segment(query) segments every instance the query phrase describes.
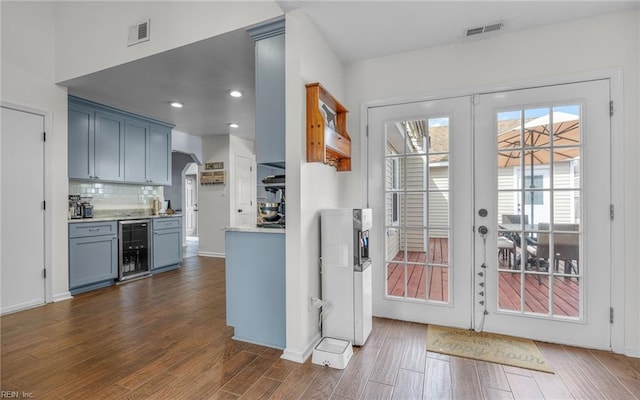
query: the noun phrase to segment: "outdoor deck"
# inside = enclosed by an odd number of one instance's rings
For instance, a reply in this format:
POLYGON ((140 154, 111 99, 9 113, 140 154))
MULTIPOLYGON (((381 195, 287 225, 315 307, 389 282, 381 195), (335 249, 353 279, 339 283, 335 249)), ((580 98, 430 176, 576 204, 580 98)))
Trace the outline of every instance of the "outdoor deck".
MULTIPOLYGON (((448 301, 448 239, 432 238, 429 242, 429 252, 408 252, 408 262, 427 265, 407 264, 407 297, 417 299, 428 299, 432 301, 448 301)), ((563 278, 555 278, 553 313, 557 315, 575 317, 579 316, 579 287, 577 278, 563 278)), ((537 275, 528 273, 525 278, 524 307, 526 312, 531 312, 547 314, 549 298, 549 278, 543 275, 539 282, 537 275)), ((521 301, 520 293, 521 281, 521 276, 518 270, 510 270, 499 273, 499 305, 501 309, 512 310, 519 310, 521 301)), ((392 260, 400 263, 389 263, 387 271, 387 286, 389 295, 404 297, 404 276, 403 253, 399 252, 392 260)), ((500 267, 508 269, 507 261, 499 257, 500 267)))

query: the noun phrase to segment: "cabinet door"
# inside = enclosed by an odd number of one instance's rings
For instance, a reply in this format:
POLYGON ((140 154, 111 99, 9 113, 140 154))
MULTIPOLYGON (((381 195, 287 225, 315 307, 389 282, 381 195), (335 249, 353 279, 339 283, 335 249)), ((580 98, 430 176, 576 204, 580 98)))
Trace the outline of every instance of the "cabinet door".
POLYGON ((125 180, 129 182, 147 183, 146 172, 146 166, 147 138, 149 130, 149 124, 143 121, 133 120, 127 120, 125 129, 124 150, 124 162, 125 180))
POLYGON ((255 119, 256 123, 255 130, 257 163, 284 163, 285 159, 285 60, 285 41, 284 34, 256 41, 255 57, 256 79, 256 114, 255 119))
POLYGON ((114 235, 104 235, 100 236, 74 238, 69 240, 69 285, 71 289, 107 280, 114 279, 117 277, 117 237, 114 235))
POLYGON ((68 114, 68 177, 74 179, 92 179, 94 175, 94 162, 93 158, 94 140, 94 122, 93 109, 79 104, 69 103, 68 114))
POLYGON ((94 178, 97 179, 111 181, 124 181, 124 118, 117 115, 100 111, 96 111, 95 115, 94 152, 94 178))
POLYGON ((171 129, 162 125, 150 124, 147 160, 147 178, 149 182, 155 185, 171 185, 171 129))
POLYGON ((180 229, 165 229, 163 230, 154 230, 153 247, 153 267, 154 269, 181 263, 182 255, 182 237, 180 229))

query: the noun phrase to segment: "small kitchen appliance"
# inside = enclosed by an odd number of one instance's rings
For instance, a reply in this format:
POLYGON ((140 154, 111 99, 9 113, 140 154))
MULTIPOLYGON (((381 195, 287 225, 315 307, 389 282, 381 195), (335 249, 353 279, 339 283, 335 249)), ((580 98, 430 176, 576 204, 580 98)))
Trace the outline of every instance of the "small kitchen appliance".
POLYGON ((92 218, 93 216, 93 207, 90 203, 85 201, 81 203, 82 217, 83 218, 92 218))
POLYGON ((262 183, 264 184, 265 191, 273 193, 276 200, 275 202, 258 203, 258 217, 257 226, 269 228, 285 228, 285 175, 270 175, 262 179, 262 183))
POLYGON ((80 195, 69 195, 69 218, 72 219, 77 219, 82 218, 82 209, 80 201, 80 195))

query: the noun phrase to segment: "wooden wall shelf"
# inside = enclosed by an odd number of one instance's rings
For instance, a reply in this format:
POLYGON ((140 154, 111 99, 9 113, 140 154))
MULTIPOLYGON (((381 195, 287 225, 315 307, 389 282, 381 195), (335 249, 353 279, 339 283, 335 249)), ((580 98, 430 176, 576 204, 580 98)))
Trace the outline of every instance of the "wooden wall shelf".
POLYGON ((311 83, 306 85, 307 117, 307 162, 322 162, 336 167, 337 171, 351 171, 351 140, 346 128, 346 115, 348 110, 318 83, 311 83))

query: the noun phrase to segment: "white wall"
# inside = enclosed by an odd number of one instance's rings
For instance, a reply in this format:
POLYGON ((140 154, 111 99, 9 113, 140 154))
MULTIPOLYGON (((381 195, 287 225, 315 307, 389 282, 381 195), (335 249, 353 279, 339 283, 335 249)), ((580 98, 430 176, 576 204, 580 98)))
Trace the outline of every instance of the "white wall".
POLYGON ((189 154, 195 157, 197 163, 202 164, 203 156, 202 148, 203 144, 203 140, 202 137, 196 136, 172 129, 172 151, 178 151, 184 153, 189 154))
POLYGON ((639 119, 639 54, 638 11, 623 13, 545 27, 533 30, 508 33, 488 39, 464 42, 353 63, 346 68, 347 107, 351 110, 348 121, 352 139, 354 159, 350 198, 359 197, 366 177, 362 175, 361 154, 362 133, 360 109, 362 104, 395 98, 420 97, 491 87, 500 88, 506 85, 579 73, 621 67, 624 75, 624 104, 616 105, 620 111, 624 110, 624 132, 612 132, 615 140, 623 135, 624 145, 624 171, 613 171, 616 176, 624 175, 625 227, 624 231, 625 309, 625 345, 627 354, 640 355, 640 281, 637 252, 640 220, 637 206, 640 202, 638 173, 640 161, 636 155, 640 149, 638 135, 639 119))
POLYGON ((30 2, 18 3, 2 1, 0 5, 1 9, 1 87, 0 100, 49 113, 47 121, 51 123, 47 137, 45 168, 45 194, 47 202, 47 209, 45 225, 47 239, 46 246, 47 267, 52 283, 52 294, 54 300, 68 296, 67 237, 67 211, 68 207, 67 188, 67 90, 54 84, 54 4, 47 2, 30 2))
POLYGON ((337 172, 335 168, 319 163, 306 163, 306 101, 305 84, 318 81, 339 100, 344 100, 343 66, 309 18, 300 11, 294 11, 286 14, 286 150, 287 230, 286 234, 287 340, 283 357, 295 361, 304 361, 309 355, 320 334, 318 326, 319 310, 308 310, 309 296, 320 297, 320 274, 319 267, 320 245, 320 231, 319 218, 320 210, 324 208, 350 207, 355 204, 342 195, 341 184, 351 172, 337 172))
MULTIPOLYGON (((198 193, 198 229, 199 239, 198 254, 209 256, 224 256, 224 228, 230 226, 230 196, 231 186, 228 179, 225 185, 218 184, 214 185, 200 185, 198 193)), ((211 135, 203 137, 203 145, 204 163, 219 161, 224 162, 225 167, 228 171, 229 161, 230 135, 211 135)), ((203 166, 199 166, 199 172, 203 171, 203 166)))
POLYGON ((56 27, 56 82, 64 81, 165 51, 279 16, 283 13, 274 1, 260 1, 123 1, 111 2, 77 1, 57 2, 56 7, 57 22, 56 27), (150 41, 127 48, 128 27, 150 17, 150 41))

